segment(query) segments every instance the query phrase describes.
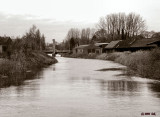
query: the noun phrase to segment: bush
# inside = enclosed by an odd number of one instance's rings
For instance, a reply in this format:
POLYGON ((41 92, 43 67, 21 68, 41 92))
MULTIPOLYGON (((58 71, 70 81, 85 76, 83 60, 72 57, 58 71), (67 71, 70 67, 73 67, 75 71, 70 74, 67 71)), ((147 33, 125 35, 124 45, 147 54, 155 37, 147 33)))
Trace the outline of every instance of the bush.
POLYGON ((132 70, 134 71, 143 77, 155 79, 160 79, 160 49, 158 48, 156 49, 154 49, 150 51, 139 51, 131 53, 132 52, 122 52, 106 53, 98 56, 95 58, 106 60, 111 60, 124 65, 128 67, 132 70))
POLYGON ((33 51, 27 54, 23 54, 25 53, 21 51, 18 52, 16 52, 12 53, 11 58, 10 60, 6 59, 0 62, 0 66, 4 66, 2 67, 0 67, 0 87, 8 86, 13 85, 17 85, 21 84, 24 80, 28 78, 27 74, 28 71, 32 71, 29 73, 33 75, 29 77, 30 78, 34 75, 38 68, 40 71, 40 68, 57 62, 57 60, 49 56, 42 52, 37 51, 33 51))
POLYGON ((105 53, 101 54, 97 56, 96 55, 96 59, 100 59, 105 60, 107 59, 107 55, 108 54, 105 53))
POLYGON ((92 53, 87 54, 81 53, 77 53, 79 54, 66 54, 62 55, 65 57, 78 58, 92 59, 95 59, 97 55, 98 54, 92 53))

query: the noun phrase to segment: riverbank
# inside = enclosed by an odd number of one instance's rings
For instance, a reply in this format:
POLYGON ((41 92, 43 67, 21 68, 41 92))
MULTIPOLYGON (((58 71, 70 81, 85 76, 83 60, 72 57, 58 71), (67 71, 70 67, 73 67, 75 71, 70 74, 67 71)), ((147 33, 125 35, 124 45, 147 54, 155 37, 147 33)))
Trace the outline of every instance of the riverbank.
POLYGON ((11 58, 9 59, 1 59, 0 62, 0 87, 6 87, 12 85, 17 85, 21 84, 24 80, 28 79, 32 79, 33 76, 36 75, 37 71, 38 71, 42 68, 55 63, 57 62, 57 60, 40 51, 31 51, 27 53, 22 52, 24 51, 20 51, 18 52, 12 53, 11 58))
POLYGON ((81 54, 77 55, 74 54, 70 55, 65 55, 65 57, 81 58, 94 59, 109 60, 114 61, 121 64, 126 66, 130 69, 135 73, 141 76, 142 77, 147 78, 160 80, 160 49, 158 48, 150 51, 146 51, 128 52, 118 52, 108 53, 104 53, 100 55, 93 54, 85 55, 81 54))

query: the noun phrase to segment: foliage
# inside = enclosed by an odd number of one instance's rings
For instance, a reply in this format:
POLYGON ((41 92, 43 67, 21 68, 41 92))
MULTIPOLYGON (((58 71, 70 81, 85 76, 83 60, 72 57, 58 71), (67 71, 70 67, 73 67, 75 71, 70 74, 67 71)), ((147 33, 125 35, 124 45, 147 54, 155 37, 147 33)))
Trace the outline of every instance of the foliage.
POLYGON ((45 38, 43 34, 42 36, 40 32, 33 24, 33 26, 22 38, 18 38, 13 41, 11 45, 11 50, 10 59, 5 59, 5 60, 0 62, 0 66, 4 66, 2 67, 0 67, 0 87, 13 85, 17 85, 27 78, 27 76, 25 76, 27 73, 27 71, 31 71, 33 73, 34 70, 57 62, 57 60, 49 56, 42 52, 43 49, 45 49, 45 38))
POLYGON ((80 30, 76 28, 71 28, 68 32, 65 40, 60 44, 57 46, 61 49, 65 49, 69 50, 70 48, 70 50, 74 47, 79 45, 88 44, 90 43, 93 36, 95 32, 95 29, 88 28, 80 30))
POLYGON ((45 38, 43 34, 41 36, 40 30, 35 27, 37 26, 33 25, 29 30, 30 31, 26 33, 22 38, 22 41, 24 42, 22 42, 24 46, 23 46, 25 50, 29 48, 32 50, 44 50, 45 48, 45 38))
POLYGON ((70 50, 72 49, 71 45, 72 46, 70 42, 71 38, 73 38, 76 46, 88 44, 95 42, 110 42, 114 40, 121 40, 134 38, 140 35, 144 37, 148 37, 153 34, 152 30, 151 32, 144 31, 146 30, 146 26, 145 21, 139 14, 131 13, 130 12, 127 16, 125 13, 116 13, 114 14, 110 14, 100 18, 99 22, 97 24, 97 29, 86 28, 81 30, 76 28, 71 28, 68 32, 65 40, 60 44, 59 43, 59 48, 64 49, 70 50))
POLYGON ((74 58, 78 58, 91 59, 95 59, 97 55, 94 53, 87 54, 83 53, 80 53, 76 54, 63 54, 63 57, 69 57, 74 58))
POLYGON ((157 48, 150 51, 146 51, 126 52, 118 52, 108 53, 104 53, 100 55, 92 54, 91 55, 85 54, 76 54, 66 55, 67 57, 80 58, 94 59, 109 60, 114 61, 118 63, 122 64, 126 66, 131 70, 128 71, 131 71, 141 76, 142 77, 154 79, 156 79, 160 80, 160 61, 160 48, 157 48))
MULTIPOLYGON (((103 31, 105 34, 106 40, 116 40, 130 38, 141 34, 146 29, 145 22, 141 16, 137 14, 133 13, 129 13, 127 16, 125 13, 119 13, 115 14, 110 14, 105 17, 101 17, 98 24, 97 25, 99 30, 98 31, 104 30, 103 31)), ((104 35, 101 36, 97 38, 104 38, 104 35)))
POLYGON ((154 33, 152 36, 152 38, 160 38, 160 32, 156 32, 158 33, 154 33))
POLYGON ((72 50, 74 48, 76 43, 75 42, 74 38, 72 37, 69 42, 70 44, 70 49, 72 50))
POLYGON ((160 49, 158 48, 156 49, 154 49, 150 51, 139 51, 131 53, 132 52, 120 52, 106 53, 101 55, 97 57, 98 59, 109 60, 116 61, 114 62, 120 63, 128 67, 143 77, 155 79, 160 79, 160 66, 159 68, 160 64, 160 49))

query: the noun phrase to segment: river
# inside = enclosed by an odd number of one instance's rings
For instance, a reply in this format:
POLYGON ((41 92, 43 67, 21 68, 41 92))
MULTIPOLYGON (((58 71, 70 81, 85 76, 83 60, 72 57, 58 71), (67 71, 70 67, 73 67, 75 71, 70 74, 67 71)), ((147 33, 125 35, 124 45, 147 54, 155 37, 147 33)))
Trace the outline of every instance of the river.
POLYGON ((37 74, 33 80, 26 80, 23 85, 17 86, 13 86, 6 88, 0 89, 0 117, 140 117, 142 113, 154 113, 158 116, 160 116, 160 82, 143 78, 132 76, 125 75, 123 69, 126 67, 110 61, 97 60, 85 59, 78 59, 58 57, 57 58, 59 62, 46 68, 44 68, 37 74))

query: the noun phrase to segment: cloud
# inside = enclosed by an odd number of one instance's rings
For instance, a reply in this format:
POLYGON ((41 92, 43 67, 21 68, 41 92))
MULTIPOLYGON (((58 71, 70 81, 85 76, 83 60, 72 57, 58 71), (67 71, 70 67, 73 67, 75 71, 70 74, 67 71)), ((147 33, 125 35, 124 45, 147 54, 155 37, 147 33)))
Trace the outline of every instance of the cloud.
POLYGON ((70 28, 79 28, 94 27, 94 25, 93 23, 89 24, 85 24, 84 22, 80 22, 66 21, 57 21, 54 19, 42 19, 42 18, 31 15, 20 15, 6 14, 0 13, 0 35, 2 36, 4 35, 17 37, 15 36, 21 36, 26 33, 33 24, 37 26, 37 28, 39 28, 42 34, 43 33, 45 35, 46 39, 47 42, 51 42, 53 38, 57 40, 56 41, 60 42, 61 41, 64 39, 67 33, 70 28))

